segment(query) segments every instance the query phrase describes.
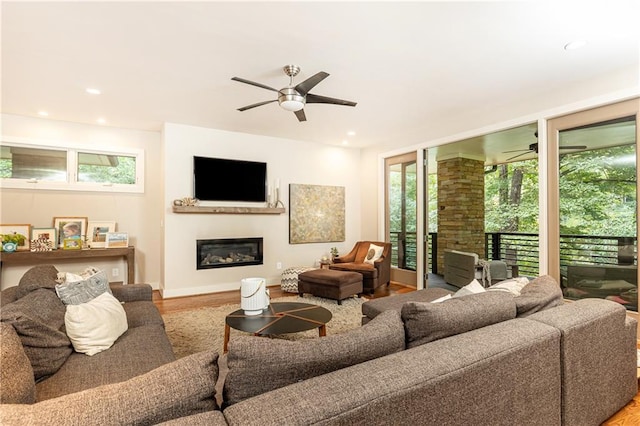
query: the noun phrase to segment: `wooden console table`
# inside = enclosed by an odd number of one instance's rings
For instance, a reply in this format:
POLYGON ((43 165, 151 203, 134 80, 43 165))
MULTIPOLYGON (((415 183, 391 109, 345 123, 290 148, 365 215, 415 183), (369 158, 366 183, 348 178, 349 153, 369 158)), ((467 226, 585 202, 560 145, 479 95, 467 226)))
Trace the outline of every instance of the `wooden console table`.
POLYGON ((76 250, 67 250, 59 249, 51 251, 36 252, 24 251, 18 251, 10 253, 4 252, 0 252, 0 278, 2 273, 2 268, 6 265, 25 265, 48 264, 53 263, 57 260, 72 260, 83 261, 84 259, 103 258, 123 257, 127 264, 127 270, 126 283, 133 283, 135 280, 135 248, 131 246, 124 248, 100 248, 76 250))

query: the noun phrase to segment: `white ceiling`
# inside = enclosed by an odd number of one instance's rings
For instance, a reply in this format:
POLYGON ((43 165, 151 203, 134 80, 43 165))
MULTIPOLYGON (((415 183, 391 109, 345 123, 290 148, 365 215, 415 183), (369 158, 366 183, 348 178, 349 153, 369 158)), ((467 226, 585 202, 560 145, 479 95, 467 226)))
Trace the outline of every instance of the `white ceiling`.
MULTIPOLYGON (((350 146, 409 146, 433 138, 487 125, 487 111, 510 118, 520 113, 513 106, 571 85, 638 65, 640 1, 634 0, 611 0, 607 1, 428 2, 2 2, 2 113, 34 116, 46 109, 51 119, 94 124, 102 116, 109 126, 159 131, 164 121, 261 135, 332 144, 348 140, 350 146), (296 83, 324 70, 331 75, 310 91, 311 93, 359 102, 356 108, 312 103, 305 108, 307 121, 302 123, 275 103, 240 112, 236 108, 274 98, 276 93, 230 80, 235 76, 281 89, 289 83, 281 68, 290 63, 302 67, 296 83), (563 45, 577 39, 587 39, 587 47, 565 52, 563 45), (86 87, 100 88, 102 95, 87 95, 86 87)), ((494 144, 494 150, 526 148, 533 141, 527 128, 523 143, 494 144)))

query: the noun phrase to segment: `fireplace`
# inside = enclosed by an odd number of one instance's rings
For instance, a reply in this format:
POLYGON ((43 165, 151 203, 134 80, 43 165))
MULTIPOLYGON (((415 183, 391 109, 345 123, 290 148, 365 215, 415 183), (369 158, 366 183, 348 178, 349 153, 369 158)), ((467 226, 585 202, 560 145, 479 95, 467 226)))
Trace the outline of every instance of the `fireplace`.
POLYGON ((263 264, 263 238, 230 238, 228 239, 215 239, 197 240, 197 269, 205 269, 257 265, 263 264))

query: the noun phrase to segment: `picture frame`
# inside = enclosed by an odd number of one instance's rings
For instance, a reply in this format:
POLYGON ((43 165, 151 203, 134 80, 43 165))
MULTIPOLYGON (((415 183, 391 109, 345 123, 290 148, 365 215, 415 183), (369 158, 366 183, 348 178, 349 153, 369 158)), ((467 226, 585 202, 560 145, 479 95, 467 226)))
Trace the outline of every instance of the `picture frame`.
POLYGON ((112 233, 116 231, 116 221, 89 221, 87 229, 87 241, 90 248, 105 248, 106 238, 106 234, 110 232, 112 233))
POLYGON ((30 251, 30 246, 31 224, 0 224, 0 235, 2 235, 2 239, 0 239, 0 244, 2 244, 5 235, 15 235, 25 237, 21 239, 16 239, 16 241, 11 241, 16 243, 17 247, 16 248, 17 251, 30 251))
POLYGON ((57 244, 59 248, 64 248, 64 240, 70 238, 84 240, 86 236, 87 224, 87 217, 53 217, 53 226, 57 231, 57 236, 58 240, 57 244))
POLYGON ((107 232, 105 240, 105 248, 124 248, 128 247, 128 233, 124 232, 107 232))
POLYGON ((57 244, 58 240, 57 235, 57 229, 52 227, 50 228, 32 228, 31 233, 31 240, 33 241, 37 240, 41 241, 46 242, 50 241, 52 248, 57 248, 57 244))
POLYGON ((82 239, 76 238, 65 238, 63 241, 63 249, 66 250, 78 250, 82 249, 82 239))

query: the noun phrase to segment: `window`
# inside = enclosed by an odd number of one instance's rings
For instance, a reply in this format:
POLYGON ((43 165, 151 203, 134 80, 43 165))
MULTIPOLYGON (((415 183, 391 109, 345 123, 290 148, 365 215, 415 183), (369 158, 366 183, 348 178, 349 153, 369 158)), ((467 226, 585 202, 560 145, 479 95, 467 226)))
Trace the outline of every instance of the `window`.
POLYGON ((99 191, 144 193, 144 158, 142 150, 126 149, 119 151, 112 151, 43 144, 34 144, 27 142, 4 138, 0 148, 0 187, 5 188, 30 189, 99 191))

